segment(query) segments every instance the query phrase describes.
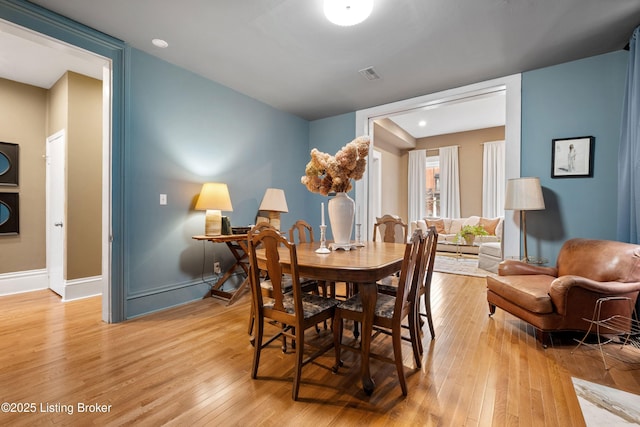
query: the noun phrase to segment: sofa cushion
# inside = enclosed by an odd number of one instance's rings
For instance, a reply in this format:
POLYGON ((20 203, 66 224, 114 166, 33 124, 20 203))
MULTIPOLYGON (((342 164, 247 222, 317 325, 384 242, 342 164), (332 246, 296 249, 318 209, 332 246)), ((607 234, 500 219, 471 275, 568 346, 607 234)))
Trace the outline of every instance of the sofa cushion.
POLYGON ((445 233, 445 229, 444 220, 442 219, 434 219, 432 220, 426 220, 426 224, 429 228, 430 227, 434 226, 439 234, 445 233))
POLYGON ((485 254, 493 257, 502 258, 502 250, 500 242, 488 242, 481 244, 479 250, 479 254, 485 254))
POLYGON ((493 219, 481 217, 479 221, 479 225, 483 227, 487 232, 490 235, 496 235, 496 227, 497 227, 499 223, 501 218, 493 218, 493 219))
POLYGON ((523 276, 503 276, 495 277, 487 276, 487 288, 491 291, 499 295, 503 298, 533 313, 546 314, 554 312, 552 301, 548 293, 551 283, 556 277, 544 275, 527 275, 523 276))

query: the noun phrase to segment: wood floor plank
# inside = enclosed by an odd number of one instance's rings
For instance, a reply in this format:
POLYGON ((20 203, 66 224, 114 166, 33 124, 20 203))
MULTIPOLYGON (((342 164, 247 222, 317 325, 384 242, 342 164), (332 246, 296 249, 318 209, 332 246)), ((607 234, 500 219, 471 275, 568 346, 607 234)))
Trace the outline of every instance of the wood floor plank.
MULTIPOLYGON (((576 349, 573 339, 557 339, 545 350, 535 338, 533 328, 499 309, 493 317, 488 317, 485 280, 480 278, 435 273, 432 288, 432 305, 436 339, 431 341, 427 325, 424 329, 422 369, 414 368, 410 344, 402 344, 409 395, 402 397, 394 366, 373 360, 370 369, 378 387, 371 397, 361 391, 358 354, 344 352, 345 365, 334 375, 332 351, 303 368, 299 403, 291 400, 294 353, 282 354, 279 342, 264 351, 257 380, 250 379, 253 350, 246 333, 249 309, 248 293, 231 307, 213 297, 117 324, 101 323, 101 298, 62 303, 52 292, 42 291, 0 297, 0 402, 35 403, 39 409, 33 413, 0 413, 0 424, 13 426, 52 425, 150 426, 167 425, 261 425, 265 426, 402 425, 446 426, 452 425, 579 426, 585 425, 571 380, 572 376, 640 395, 640 359, 637 364, 612 361, 610 371, 604 370, 599 352, 584 348, 576 349), (107 413, 91 412, 78 413, 78 404, 112 405, 107 413), (72 408, 74 412, 39 410, 41 406, 72 408)), ((391 351, 388 341, 375 339, 375 351, 391 351)), ((320 339, 314 331, 307 332, 309 339, 320 339)))

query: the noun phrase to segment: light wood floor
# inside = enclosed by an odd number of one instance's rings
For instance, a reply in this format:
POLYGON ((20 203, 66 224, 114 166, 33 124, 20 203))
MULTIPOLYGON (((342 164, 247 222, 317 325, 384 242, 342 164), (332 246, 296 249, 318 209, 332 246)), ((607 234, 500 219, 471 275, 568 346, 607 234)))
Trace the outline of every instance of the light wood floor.
POLYGON ((409 390, 408 398, 402 397, 393 366, 372 360, 372 370, 377 387, 372 397, 365 396, 360 387, 357 354, 344 353, 345 365, 337 375, 331 374, 332 352, 304 368, 299 403, 290 400, 293 356, 282 354, 277 343, 263 354, 258 380, 249 379, 252 351, 246 332, 249 308, 248 294, 231 307, 211 298, 111 326, 100 321, 100 298, 63 303, 51 292, 42 291, 0 298, 0 402, 36 403, 36 413, 0 413, 0 425, 267 425, 385 425, 576 426, 585 425, 571 381, 572 376, 640 394, 640 368, 614 361, 610 371, 605 371, 598 352, 583 348, 572 354, 574 343, 561 339, 545 351, 534 338, 532 328, 499 309, 494 318, 488 318, 484 279, 434 273, 433 302, 436 339, 430 342, 427 330, 423 368, 414 371, 409 344, 404 350, 409 390), (78 413, 78 403, 111 405, 107 413, 78 413))

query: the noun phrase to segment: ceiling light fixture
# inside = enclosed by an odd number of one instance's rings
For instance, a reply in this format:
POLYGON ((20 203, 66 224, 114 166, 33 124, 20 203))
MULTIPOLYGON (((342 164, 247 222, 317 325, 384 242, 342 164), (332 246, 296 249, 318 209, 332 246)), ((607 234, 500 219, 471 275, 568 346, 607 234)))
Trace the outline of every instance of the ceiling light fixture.
POLYGON ((152 44, 157 47, 162 48, 166 48, 168 47, 168 43, 164 40, 160 39, 158 39, 157 38, 152 40, 152 44))
POLYGON ((324 13, 328 20, 333 23, 340 26, 350 26, 358 24, 368 18, 373 8, 373 0, 324 0, 324 13))
POLYGON ((421 122, 420 120, 418 124, 421 128, 422 127, 426 126, 427 122, 424 120, 421 120, 421 122))

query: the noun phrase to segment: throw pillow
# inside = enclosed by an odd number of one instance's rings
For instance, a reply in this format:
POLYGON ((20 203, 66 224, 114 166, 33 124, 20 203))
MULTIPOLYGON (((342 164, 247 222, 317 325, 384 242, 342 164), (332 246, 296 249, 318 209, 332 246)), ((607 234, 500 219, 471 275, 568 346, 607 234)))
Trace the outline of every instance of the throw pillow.
POLYGON ((497 226, 500 220, 500 218, 488 219, 490 218, 480 218, 479 225, 481 226, 487 231, 489 235, 495 235, 496 229, 497 226))
POLYGON ((441 218, 437 220, 426 220, 427 226, 431 227, 431 225, 435 227, 438 234, 441 234, 445 232, 444 222, 441 218))

